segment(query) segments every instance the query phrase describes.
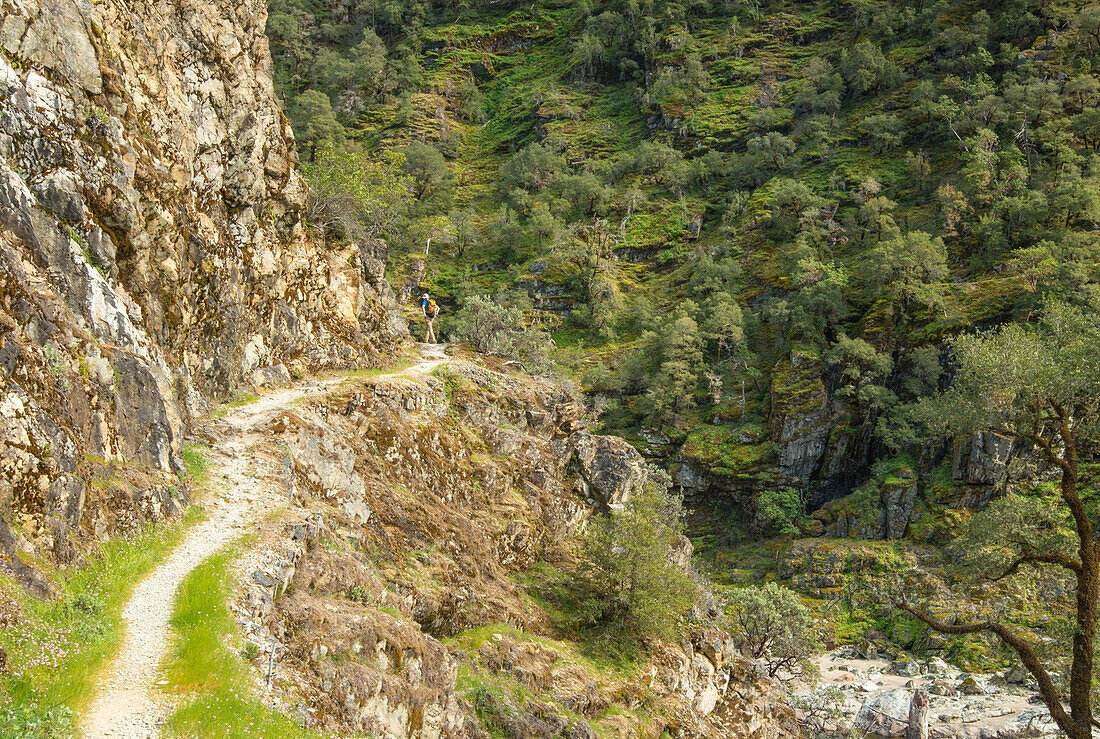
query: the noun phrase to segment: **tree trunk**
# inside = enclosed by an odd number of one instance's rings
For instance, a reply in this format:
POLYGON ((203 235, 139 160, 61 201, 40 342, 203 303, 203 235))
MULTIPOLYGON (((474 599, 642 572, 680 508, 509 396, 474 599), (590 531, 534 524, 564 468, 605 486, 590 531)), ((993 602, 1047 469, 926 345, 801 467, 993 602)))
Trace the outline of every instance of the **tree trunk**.
POLYGON ((904 739, 928 739, 928 725, 929 695, 922 689, 918 689, 914 693, 910 703, 908 725, 904 739))
POLYGON ((1096 633, 1097 603, 1100 592, 1100 568, 1090 526, 1077 491, 1078 463, 1075 446, 1070 440, 1067 444, 1067 468, 1063 471, 1062 492, 1077 520, 1080 540, 1079 551, 1081 566, 1077 579, 1076 629, 1073 638, 1073 655, 1070 680, 1070 712, 1073 720, 1084 736, 1091 736, 1092 717, 1091 696, 1093 665, 1093 652, 1096 633), (1076 510, 1079 505, 1081 513, 1076 510))

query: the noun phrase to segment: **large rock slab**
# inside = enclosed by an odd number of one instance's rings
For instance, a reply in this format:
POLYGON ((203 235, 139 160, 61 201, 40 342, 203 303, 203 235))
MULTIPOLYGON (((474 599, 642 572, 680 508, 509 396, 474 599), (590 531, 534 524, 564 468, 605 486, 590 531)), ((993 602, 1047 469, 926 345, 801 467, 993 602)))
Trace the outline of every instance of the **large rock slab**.
POLYGON ((631 496, 642 488, 648 479, 647 465, 641 454, 629 443, 618 437, 592 435, 587 432, 578 432, 572 439, 575 468, 584 483, 586 492, 606 508, 617 508, 628 502, 631 496))

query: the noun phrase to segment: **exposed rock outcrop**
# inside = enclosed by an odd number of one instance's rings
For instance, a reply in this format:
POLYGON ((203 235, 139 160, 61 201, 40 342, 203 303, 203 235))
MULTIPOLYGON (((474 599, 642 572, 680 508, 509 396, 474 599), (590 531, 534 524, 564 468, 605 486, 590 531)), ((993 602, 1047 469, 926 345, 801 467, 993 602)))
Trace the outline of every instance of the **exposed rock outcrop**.
MULTIPOLYGON (((273 379, 259 369, 284 365, 283 373, 370 362, 402 333, 382 273, 384 243, 326 249, 303 226, 307 187, 298 173, 292 134, 273 94, 265 28, 266 4, 260 1, 126 3, 119 0, 4 0, 0 5, 0 399, 0 511, 30 517, 36 530, 59 518, 73 531, 103 534, 125 529, 126 522, 173 508, 147 499, 154 486, 176 485, 179 444, 193 415, 240 384, 273 379), (134 489, 124 517, 87 483, 107 465, 137 464, 151 477, 134 489), (99 507, 103 520, 89 520, 88 507, 99 507)), ((21 534, 33 539, 43 536, 25 527, 21 534)))
MULTIPOLYGON (((281 682, 318 709, 321 723, 381 737, 481 737, 489 726, 513 736, 577 737, 657 735, 665 729, 674 737, 796 737, 799 729, 776 687, 758 677, 728 634, 712 628, 695 628, 681 645, 663 645, 635 675, 608 678, 557 633, 548 614, 522 586, 528 569, 541 562, 568 566, 576 537, 594 511, 624 502, 646 476, 639 454, 621 440, 592 436, 581 421, 583 406, 552 383, 455 360, 422 383, 398 377, 351 383, 313 406, 286 413, 269 431, 291 451, 296 516, 247 583, 236 605, 248 638, 264 649, 275 640, 281 682)), ((686 567, 690 544, 678 555, 686 567)))
POLYGON ((764 423, 752 422, 739 425, 701 425, 692 430, 670 464, 675 480, 695 507, 724 509, 759 531, 757 501, 762 490, 777 486, 790 486, 801 492, 808 511, 825 511, 817 518, 826 524, 803 532, 857 538, 901 538, 919 513, 922 491, 928 492, 930 472, 937 470, 939 488, 934 492, 935 504, 957 509, 982 510, 1003 486, 1042 475, 1041 464, 1011 439, 988 433, 965 435, 947 444, 929 444, 919 456, 920 477, 890 485, 880 485, 874 463, 893 464, 876 430, 877 412, 867 408, 822 357, 806 350, 795 350, 773 366, 764 423), (854 513, 850 504, 871 481, 880 488, 881 498, 854 513))
POLYGON ((595 435, 588 433, 577 433, 571 439, 575 469, 583 482, 583 488, 587 497, 594 498, 605 508, 620 507, 629 501, 630 497, 644 485, 647 477, 647 467, 644 459, 638 451, 628 443, 617 437, 595 435))

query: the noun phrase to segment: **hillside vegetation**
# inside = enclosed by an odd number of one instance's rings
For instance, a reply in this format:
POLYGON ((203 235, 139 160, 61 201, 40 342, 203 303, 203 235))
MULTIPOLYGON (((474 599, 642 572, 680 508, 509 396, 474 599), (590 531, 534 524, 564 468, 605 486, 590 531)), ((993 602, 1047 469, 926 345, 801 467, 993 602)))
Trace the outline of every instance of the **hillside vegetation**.
POLYGON ((893 455, 895 408, 935 391, 944 376, 942 341, 963 330, 1031 319, 1050 296, 1084 305, 1096 294, 1100 251, 1100 8, 1088 2, 635 2, 431 3, 271 0, 268 30, 276 62, 276 84, 285 99, 307 174, 338 170, 354 180, 349 152, 382 162, 366 177, 375 199, 365 220, 390 243, 391 279, 411 292, 430 287, 452 314, 470 295, 487 293, 555 331, 559 360, 596 398, 606 427, 639 441, 644 428, 657 429, 674 443, 651 446, 655 455, 684 447, 675 464, 691 464, 700 490, 735 502, 753 516, 759 491, 794 486, 812 506, 849 492, 869 478, 873 461, 893 455))

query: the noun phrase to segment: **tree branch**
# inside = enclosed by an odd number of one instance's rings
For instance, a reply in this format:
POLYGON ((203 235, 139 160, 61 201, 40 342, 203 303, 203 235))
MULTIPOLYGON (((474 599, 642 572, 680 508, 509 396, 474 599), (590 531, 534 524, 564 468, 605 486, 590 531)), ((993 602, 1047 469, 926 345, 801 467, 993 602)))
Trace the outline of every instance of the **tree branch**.
POLYGON ((1077 574, 1081 573, 1082 567, 1081 563, 1071 558, 1060 554, 1053 553, 1049 554, 1027 554, 1019 556, 1003 573, 991 579, 991 582, 996 582, 1004 579, 1015 573, 1023 564, 1040 563, 1060 566, 1077 574))
POLYGON ((1038 683, 1040 695, 1058 726, 1070 736, 1075 737, 1080 735, 1079 728, 1067 712, 1061 701, 1061 697, 1050 676, 1029 644, 1022 638, 1002 624, 989 622, 974 624, 961 624, 949 625, 901 600, 894 603, 896 607, 908 613, 938 632, 950 634, 970 634, 982 632, 993 632, 1004 642, 1015 650, 1023 663, 1038 683))
POLYGON ((1056 454, 1051 443, 1038 434, 1016 433, 1017 436, 1031 442, 1041 449, 1048 461, 1057 466, 1064 472, 1069 471, 1069 463, 1063 458, 1056 454))

